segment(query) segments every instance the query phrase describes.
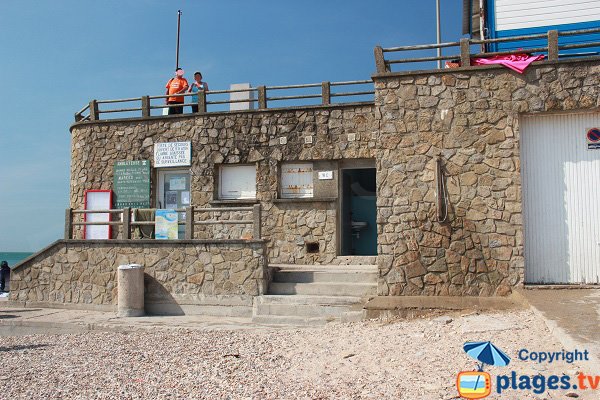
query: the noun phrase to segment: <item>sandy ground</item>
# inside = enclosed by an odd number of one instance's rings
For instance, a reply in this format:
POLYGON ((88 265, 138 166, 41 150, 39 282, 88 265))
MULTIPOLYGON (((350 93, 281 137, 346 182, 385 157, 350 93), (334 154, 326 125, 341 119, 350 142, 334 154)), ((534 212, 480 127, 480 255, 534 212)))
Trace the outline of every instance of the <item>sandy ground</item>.
POLYGON ((501 395, 495 393, 495 376, 515 371, 519 374, 570 375, 575 383, 578 371, 600 374, 585 363, 569 363, 538 364, 519 360, 516 353, 523 348, 539 351, 559 351, 563 348, 549 333, 543 321, 530 311, 514 311, 495 314, 445 315, 413 320, 371 321, 349 324, 331 324, 322 328, 303 329, 209 330, 140 330, 129 333, 92 332, 60 335, 3 336, 0 346, 3 370, 0 374, 0 398, 5 399, 332 399, 458 399, 455 384, 456 374, 462 370, 474 370, 477 364, 462 351, 464 341, 491 341, 512 357, 510 366, 485 368, 492 376, 493 393, 489 398, 514 398, 565 399, 568 392, 578 394, 581 399, 600 399, 600 391, 547 391, 540 395, 527 391, 508 390, 501 395))

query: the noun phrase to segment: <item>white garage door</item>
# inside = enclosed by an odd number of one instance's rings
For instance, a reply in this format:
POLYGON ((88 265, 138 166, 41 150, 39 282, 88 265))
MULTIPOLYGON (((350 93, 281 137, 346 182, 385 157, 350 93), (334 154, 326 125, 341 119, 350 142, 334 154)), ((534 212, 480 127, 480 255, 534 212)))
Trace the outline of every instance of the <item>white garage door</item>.
POLYGON ((527 283, 599 283, 600 271, 600 149, 589 151, 585 134, 592 127, 600 127, 600 113, 525 117, 521 121, 521 154, 523 189, 525 252, 525 275, 527 283))

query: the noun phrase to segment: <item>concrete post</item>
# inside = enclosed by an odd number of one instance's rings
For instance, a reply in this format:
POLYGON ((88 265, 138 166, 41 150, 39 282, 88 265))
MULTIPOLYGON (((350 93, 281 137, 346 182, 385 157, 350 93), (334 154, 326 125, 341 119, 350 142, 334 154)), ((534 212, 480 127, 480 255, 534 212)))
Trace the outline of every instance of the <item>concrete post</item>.
POLYGON ((123 230, 122 237, 124 239, 130 239, 131 237, 131 209, 127 207, 123 208, 122 219, 122 226, 123 230))
POLYGON ((190 240, 194 238, 194 209, 192 206, 188 206, 187 208, 186 206, 185 231, 185 238, 186 240, 190 240))
POLYGON ((98 104, 96 100, 92 100, 89 105, 90 115, 89 114, 91 122, 92 121, 99 120, 99 113, 98 104))
POLYGON ((256 89, 258 89, 258 97, 259 109, 266 109, 267 107, 266 87, 264 86, 260 86, 256 89))
POLYGON ((548 38, 547 37, 548 42, 548 60, 553 61, 554 61, 558 60, 559 56, 558 39, 558 31, 556 30, 551 30, 547 32, 548 38))
POLYGON ((206 113, 207 111, 207 100, 206 91, 204 90, 199 90, 197 94, 198 102, 198 113, 206 113))
POLYGON ((253 207, 253 239, 256 240, 260 240, 261 238, 261 205, 256 203, 253 207))
POLYGON ((470 62, 470 43, 468 38, 461 38, 460 41, 460 49, 461 63, 461 67, 468 67, 471 65, 470 62))
POLYGON ((322 82, 322 104, 325 105, 330 105, 331 103, 331 89, 330 82, 326 81, 328 82, 322 82))
POLYGON ((387 69, 385 61, 384 56, 383 50, 381 46, 376 46, 374 49, 374 54, 377 73, 384 73, 389 72, 387 69))
POLYGON ((137 317, 145 315, 144 306, 144 270, 143 266, 136 264, 127 264, 118 266, 117 276, 118 286, 118 308, 117 317, 137 317))
POLYGON ((142 113, 142 117, 149 117, 150 115, 150 101, 149 96, 142 96, 141 101, 142 113))
POLYGON ((73 215, 72 210, 71 208, 67 208, 65 212, 65 217, 64 238, 65 240, 72 239, 73 237, 73 215))

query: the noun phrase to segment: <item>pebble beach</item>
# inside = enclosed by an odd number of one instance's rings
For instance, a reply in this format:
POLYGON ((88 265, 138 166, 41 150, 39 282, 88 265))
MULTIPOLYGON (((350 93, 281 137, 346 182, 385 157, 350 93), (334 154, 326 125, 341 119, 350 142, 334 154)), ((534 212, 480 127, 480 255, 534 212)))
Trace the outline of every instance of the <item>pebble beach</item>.
MULTIPOLYGON (((501 313, 440 315, 410 320, 375 320, 345 324, 332 324, 319 328, 267 328, 238 330, 138 329, 128 332, 91 332, 55 335, 8 336, 1 338, 0 352, 7 374, 0 374, 0 398, 5 399, 413 399, 457 399, 455 380, 459 371, 476 369, 476 363, 462 351, 464 341, 491 340, 514 359, 513 367, 521 373, 536 374, 563 373, 574 374, 583 366, 575 364, 540 365, 515 359, 520 348, 552 350, 561 348, 538 316, 530 311, 511 311, 501 313)), ((565 392, 551 391, 541 397, 519 391, 518 398, 564 398, 565 392)), ((499 367, 489 367, 486 372, 502 373, 499 367)))

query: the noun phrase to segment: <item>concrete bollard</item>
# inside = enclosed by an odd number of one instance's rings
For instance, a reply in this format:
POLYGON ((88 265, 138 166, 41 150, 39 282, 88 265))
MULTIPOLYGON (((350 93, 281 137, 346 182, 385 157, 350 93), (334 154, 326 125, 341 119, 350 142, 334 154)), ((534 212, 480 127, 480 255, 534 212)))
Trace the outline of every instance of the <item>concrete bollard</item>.
POLYGON ((137 317, 145 315, 144 306, 144 270, 143 266, 136 264, 127 264, 118 266, 117 278, 118 284, 118 308, 117 317, 137 317))

